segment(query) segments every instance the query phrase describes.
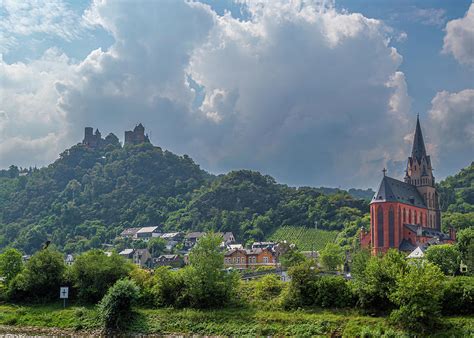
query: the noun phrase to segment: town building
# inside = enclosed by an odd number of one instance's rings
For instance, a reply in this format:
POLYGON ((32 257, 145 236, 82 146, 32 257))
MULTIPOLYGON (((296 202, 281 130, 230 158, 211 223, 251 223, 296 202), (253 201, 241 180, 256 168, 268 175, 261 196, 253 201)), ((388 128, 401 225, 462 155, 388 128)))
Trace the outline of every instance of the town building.
POLYGON ((149 227, 143 227, 139 229, 136 233, 135 237, 138 239, 141 239, 146 241, 150 239, 150 238, 159 237, 160 237, 161 233, 158 226, 153 226, 149 227))
POLYGON ((124 238, 136 238, 136 233, 142 228, 136 227, 134 228, 129 228, 125 229, 121 232, 120 236, 124 238))
POLYGON ((182 258, 178 255, 174 254, 169 254, 171 255, 161 255, 157 258, 153 258, 153 263, 155 267, 164 266, 169 266, 174 268, 178 268, 184 266, 184 262, 182 258))
POLYGON ((268 248, 246 249, 242 249, 238 248, 227 251, 224 256, 224 264, 226 268, 230 267, 241 270, 248 269, 254 269, 260 266, 277 266, 277 257, 274 251, 268 248))
POLYGON ((371 222, 369 231, 361 231, 360 239, 362 247, 370 247, 373 254, 383 253, 392 247, 409 253, 421 245, 430 245, 442 243, 453 243, 455 239, 455 231, 451 230, 448 235, 441 232, 441 214, 439 204, 439 196, 435 186, 435 179, 430 156, 427 155, 419 119, 417 119, 411 156, 408 159, 404 182, 386 175, 386 169, 383 170, 383 178, 370 204, 370 216, 371 222))

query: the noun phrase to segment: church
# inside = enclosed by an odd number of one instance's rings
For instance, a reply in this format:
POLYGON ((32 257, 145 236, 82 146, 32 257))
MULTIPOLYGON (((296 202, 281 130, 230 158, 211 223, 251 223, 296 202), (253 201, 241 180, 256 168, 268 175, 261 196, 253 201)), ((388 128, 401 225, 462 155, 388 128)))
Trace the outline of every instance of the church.
POLYGON ((408 159, 404 182, 386 175, 386 171, 384 168, 382 180, 377 191, 370 202, 370 232, 362 230, 360 236, 361 247, 370 248, 373 254, 385 253, 388 249, 393 248, 406 252, 410 252, 419 247, 423 250, 430 245, 449 243, 455 242, 455 232, 452 228, 448 234, 441 232, 441 213, 439 203, 439 196, 435 186, 435 181, 430 156, 427 155, 419 120, 418 116, 416 125, 411 156, 408 159))

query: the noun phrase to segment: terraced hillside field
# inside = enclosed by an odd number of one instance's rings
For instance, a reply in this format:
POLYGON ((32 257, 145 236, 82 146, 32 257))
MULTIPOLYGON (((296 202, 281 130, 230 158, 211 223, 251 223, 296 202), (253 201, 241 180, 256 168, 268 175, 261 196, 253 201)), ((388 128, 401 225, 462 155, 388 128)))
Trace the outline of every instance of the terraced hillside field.
POLYGON ((289 242, 297 245, 298 249, 304 251, 319 250, 323 249, 327 242, 332 242, 336 239, 337 232, 333 231, 317 230, 317 229, 301 227, 289 226, 284 226, 277 229, 268 239, 272 241, 281 241, 285 240, 289 242))

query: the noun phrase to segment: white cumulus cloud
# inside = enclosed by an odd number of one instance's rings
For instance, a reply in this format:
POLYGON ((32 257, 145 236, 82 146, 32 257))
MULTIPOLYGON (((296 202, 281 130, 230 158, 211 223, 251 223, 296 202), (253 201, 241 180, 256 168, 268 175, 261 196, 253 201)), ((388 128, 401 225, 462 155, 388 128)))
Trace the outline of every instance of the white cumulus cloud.
POLYGON ((474 66, 474 3, 470 5, 470 6, 464 17, 462 18, 449 21, 446 26, 446 34, 444 38, 443 52, 452 54, 459 63, 474 66))

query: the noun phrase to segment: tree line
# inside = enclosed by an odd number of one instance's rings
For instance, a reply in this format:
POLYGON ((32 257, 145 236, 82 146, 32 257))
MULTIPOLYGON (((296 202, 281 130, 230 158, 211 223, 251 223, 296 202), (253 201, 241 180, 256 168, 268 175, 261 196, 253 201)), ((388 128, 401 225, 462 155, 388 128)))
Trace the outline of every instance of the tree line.
POLYGON ((247 282, 241 281, 238 271, 224 269, 223 253, 220 247, 221 237, 211 233, 201 238, 190 253, 189 264, 185 268, 177 270, 161 267, 153 271, 140 269, 116 254, 107 255, 99 250, 88 251, 79 256, 72 266, 65 266, 62 254, 52 249, 46 249, 36 252, 24 265, 20 253, 14 249, 9 249, 0 255, 0 273, 4 278, 0 288, 0 298, 14 303, 58 301, 59 286, 70 286, 72 302, 83 304, 97 304, 104 326, 110 329, 125 329, 135 307, 163 307, 208 309, 246 307, 287 310, 328 308, 333 309, 355 308, 364 313, 386 316, 393 325, 417 332, 430 330, 443 325, 442 316, 471 314, 474 307, 474 276, 455 276, 443 260, 435 254, 426 260, 407 260, 403 253, 391 249, 386 255, 373 257, 367 251, 359 251, 353 256, 352 265, 353 279, 347 280, 339 275, 320 274, 321 268, 329 270, 340 264, 342 253, 337 245, 329 244, 322 254, 320 263, 306 258, 294 250, 287 251, 285 259, 291 282, 282 282, 277 274, 270 274, 258 280, 247 282))

